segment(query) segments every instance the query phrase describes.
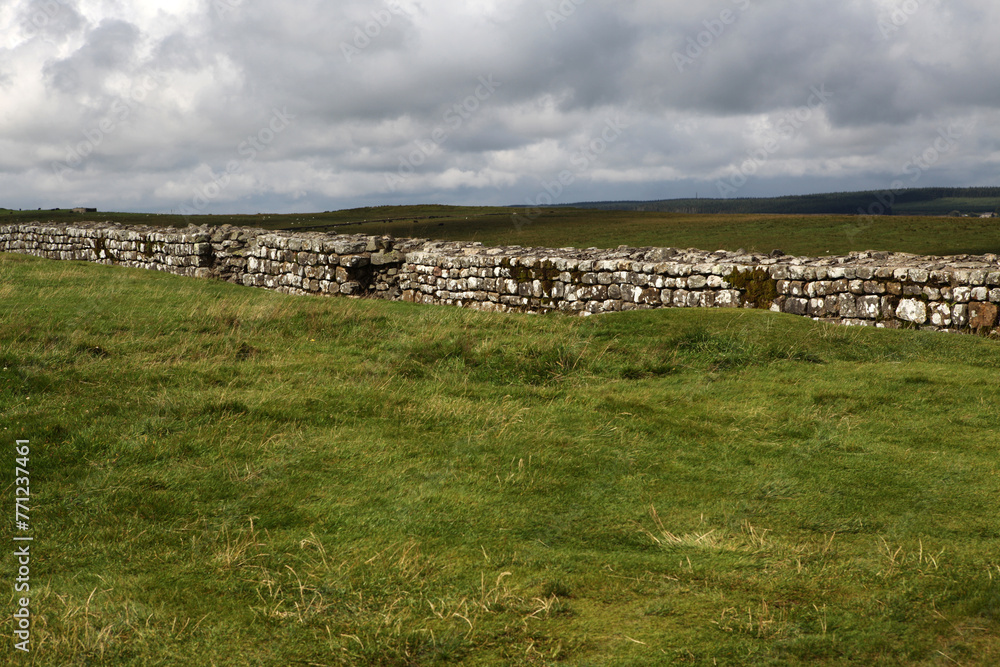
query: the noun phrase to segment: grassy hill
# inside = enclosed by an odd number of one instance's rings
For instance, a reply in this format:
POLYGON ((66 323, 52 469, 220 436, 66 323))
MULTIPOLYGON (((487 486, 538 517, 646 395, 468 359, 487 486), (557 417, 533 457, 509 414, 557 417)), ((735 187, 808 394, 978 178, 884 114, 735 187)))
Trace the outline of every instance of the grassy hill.
POLYGON ((963 214, 977 215, 989 212, 1000 213, 1000 188, 930 188, 908 189, 900 192, 872 191, 833 193, 765 198, 700 199, 682 199, 636 202, 600 202, 569 204, 575 208, 591 208, 601 210, 622 210, 652 212, 670 212, 700 214, 775 214, 798 215, 856 215, 862 212, 867 214, 946 215, 956 212, 963 214), (885 208, 872 208, 879 203, 885 208))
MULTIPOLYGON (((0 254, 0 409, 5 435, 6 497, 12 509, 15 438, 31 439, 33 664, 399 665, 938 664, 988 665, 1000 662, 1000 518, 994 510, 999 493, 1000 347, 978 337, 840 328, 758 311, 648 311, 585 319, 484 314, 457 309, 342 299, 301 298, 148 272, 0 254)), ((9 613, 0 651, 12 656, 9 613)))

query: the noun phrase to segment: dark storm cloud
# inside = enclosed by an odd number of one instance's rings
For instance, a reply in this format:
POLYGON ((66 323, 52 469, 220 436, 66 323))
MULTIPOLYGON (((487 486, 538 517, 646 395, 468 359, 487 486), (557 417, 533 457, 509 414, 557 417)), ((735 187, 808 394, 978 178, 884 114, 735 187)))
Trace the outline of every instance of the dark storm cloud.
POLYGON ((43 69, 43 74, 47 83, 58 92, 70 94, 81 93, 101 88, 106 78, 119 72, 131 70, 135 60, 135 48, 140 35, 139 29, 133 24, 118 20, 107 20, 87 32, 84 45, 67 57, 47 63, 43 69))
POLYGON ((66 197, 113 207, 117 201, 163 211, 189 203, 208 188, 208 210, 258 209, 268 201, 274 209, 325 208, 383 201, 521 202, 562 172, 573 176, 562 200, 684 195, 708 191, 766 150, 740 194, 765 194, 889 181, 947 125, 965 127, 962 137, 919 183, 995 180, 1000 140, 996 121, 1000 90, 989 78, 992 63, 1000 62, 1000 43, 992 35, 1000 10, 985 0, 948 5, 934 0, 850 0, 838 3, 796 3, 789 0, 713 0, 696 4, 677 0, 487 0, 299 2, 220 0, 153 6, 65 0, 14 0, 0 43, 0 84, 4 89, 0 187, 30 202, 61 204, 66 197), (601 130, 616 119, 626 127, 613 142, 602 142, 601 130), (55 175, 52 164, 79 153, 78 166, 55 175), (276 113, 289 119, 279 133, 269 129, 276 113))

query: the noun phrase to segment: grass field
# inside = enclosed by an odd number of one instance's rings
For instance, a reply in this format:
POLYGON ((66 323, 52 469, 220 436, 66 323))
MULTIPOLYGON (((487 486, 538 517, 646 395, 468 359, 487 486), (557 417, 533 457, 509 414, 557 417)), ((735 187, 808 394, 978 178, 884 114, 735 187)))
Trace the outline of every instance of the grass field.
MULTIPOLYGON (((14 439, 31 439, 33 652, 28 661, 40 665, 683 665, 883 664, 988 665, 1000 663, 1000 463, 998 343, 972 336, 850 329, 759 311, 652 310, 585 319, 484 314, 458 309, 342 299, 303 298, 140 271, 0 254, 0 389, 9 530, 13 525, 14 439)), ((4 614, 0 655, 11 656, 11 617, 4 614)))
POLYGON ((373 208, 311 214, 245 216, 200 216, 192 217, 120 213, 76 214, 69 212, 12 212, 0 216, 0 222, 107 220, 124 223, 183 227, 189 224, 228 224, 275 229, 308 230, 374 234, 483 242, 488 245, 513 245, 559 247, 616 247, 620 245, 739 250, 766 253, 778 248, 789 254, 820 256, 866 250, 887 250, 935 255, 1000 253, 1000 219, 897 216, 866 218, 851 216, 743 215, 702 215, 554 208, 535 213, 525 209, 437 206, 377 207, 373 208))

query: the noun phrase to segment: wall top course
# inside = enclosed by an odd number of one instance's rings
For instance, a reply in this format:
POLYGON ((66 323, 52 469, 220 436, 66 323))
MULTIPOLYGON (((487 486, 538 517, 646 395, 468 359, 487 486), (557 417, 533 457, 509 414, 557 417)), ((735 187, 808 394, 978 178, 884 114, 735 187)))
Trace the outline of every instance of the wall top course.
POLYGON ((36 222, 25 224, 0 226, 0 236, 24 235, 149 240, 160 243, 219 243, 226 240, 239 241, 248 245, 327 254, 352 254, 399 251, 410 264, 438 264, 448 261, 468 267, 501 265, 537 268, 548 267, 563 271, 630 271, 663 275, 727 275, 732 269, 769 268, 773 277, 811 281, 826 278, 866 279, 879 274, 920 283, 930 281, 983 285, 1000 273, 1000 258, 995 254, 980 255, 928 256, 877 251, 853 252, 846 256, 798 257, 777 253, 767 254, 689 249, 620 246, 614 249, 580 248, 527 248, 520 246, 487 247, 480 243, 319 232, 277 231, 231 226, 191 226, 181 229, 144 226, 128 226, 106 222, 76 222, 70 223, 36 222))

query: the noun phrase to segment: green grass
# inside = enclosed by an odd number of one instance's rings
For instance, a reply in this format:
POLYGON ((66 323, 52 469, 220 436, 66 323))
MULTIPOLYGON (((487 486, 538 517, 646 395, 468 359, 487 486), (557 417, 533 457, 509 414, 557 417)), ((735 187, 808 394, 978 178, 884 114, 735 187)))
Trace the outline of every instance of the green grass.
POLYGON ((416 223, 403 221, 352 227, 350 231, 483 242, 488 245, 559 246, 615 248, 619 245, 736 250, 740 248, 762 254, 778 248, 789 254, 814 256, 839 255, 862 250, 889 250, 919 254, 983 254, 1000 252, 1000 220, 900 216, 869 218, 845 216, 709 215, 568 209, 546 209, 537 218, 474 218, 441 222, 416 223))
POLYGON ((766 253, 778 248, 789 254, 816 256, 847 254, 852 251, 881 250, 940 255, 1000 253, 1000 219, 899 216, 864 218, 853 216, 827 216, 652 213, 561 208, 545 209, 535 216, 524 209, 484 207, 408 206, 359 209, 317 214, 202 216, 192 217, 122 213, 76 214, 69 212, 13 212, 0 216, 0 222, 108 220, 121 223, 183 227, 190 223, 216 225, 227 224, 274 229, 359 233, 483 242, 488 245, 613 248, 620 245, 739 250, 766 253))
MULTIPOLYGON (((155 273, 0 255, 0 385, 5 469, 13 475, 13 440, 32 440, 34 665, 331 665, 996 664, 1000 657, 1000 498, 998 345, 978 337, 841 328, 759 311, 648 310, 586 319, 484 314, 459 309, 343 299, 302 298, 155 273)), ((5 614, 0 653, 11 656, 10 613, 5 614)), ((12 475, 3 485, 12 516, 12 475)))

